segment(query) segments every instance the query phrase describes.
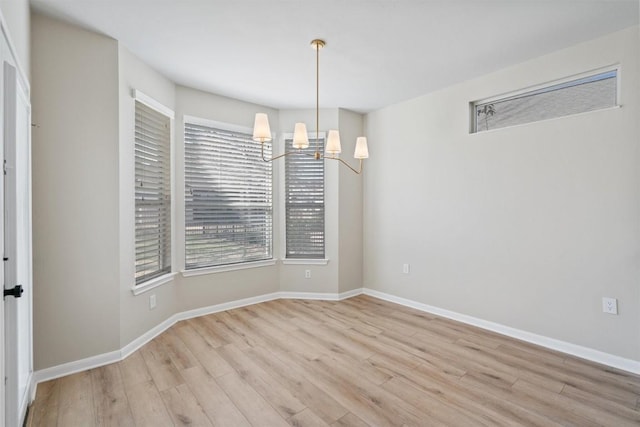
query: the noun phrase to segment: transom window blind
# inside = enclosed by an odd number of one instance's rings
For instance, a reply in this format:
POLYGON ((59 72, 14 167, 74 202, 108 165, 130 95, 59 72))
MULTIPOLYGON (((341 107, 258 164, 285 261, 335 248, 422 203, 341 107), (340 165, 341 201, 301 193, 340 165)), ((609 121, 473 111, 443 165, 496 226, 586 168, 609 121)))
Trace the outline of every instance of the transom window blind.
MULTIPOLYGON (((324 150, 324 137, 319 140, 309 140, 309 148, 301 150, 305 155, 290 155, 285 158, 285 193, 286 237, 286 258, 299 259, 323 259, 325 255, 325 232, 324 177, 324 160, 317 160, 313 157, 318 141, 320 153, 324 150)), ((285 146, 291 146, 292 140, 285 140, 285 146)))
MULTIPOLYGON (((185 268, 190 269, 272 259, 273 212, 272 205, 272 163, 262 161, 260 144, 253 141, 252 134, 211 127, 199 124, 185 123, 185 268)), ((271 157, 271 144, 265 144, 265 157, 271 157)))
POLYGON ((136 100, 135 105, 135 250, 136 260, 135 279, 137 285, 171 271, 171 186, 170 163, 170 118, 136 100))
POLYGON ((560 83, 552 83, 543 88, 513 95, 507 95, 498 99, 473 103, 474 123, 473 132, 478 132, 559 117, 611 107, 617 105, 617 70, 612 70, 591 75, 586 77, 560 83))

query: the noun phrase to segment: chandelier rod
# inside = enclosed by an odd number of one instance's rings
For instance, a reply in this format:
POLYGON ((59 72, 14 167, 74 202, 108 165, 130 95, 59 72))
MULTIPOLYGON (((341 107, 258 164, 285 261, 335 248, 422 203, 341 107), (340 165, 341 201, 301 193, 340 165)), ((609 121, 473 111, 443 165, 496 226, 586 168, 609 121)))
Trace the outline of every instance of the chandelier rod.
POLYGON ((319 67, 320 49, 324 47, 325 43, 323 40, 318 39, 314 39, 311 43, 316 51, 316 149, 314 157, 318 159, 322 158, 322 154, 320 152, 319 123, 319 67))

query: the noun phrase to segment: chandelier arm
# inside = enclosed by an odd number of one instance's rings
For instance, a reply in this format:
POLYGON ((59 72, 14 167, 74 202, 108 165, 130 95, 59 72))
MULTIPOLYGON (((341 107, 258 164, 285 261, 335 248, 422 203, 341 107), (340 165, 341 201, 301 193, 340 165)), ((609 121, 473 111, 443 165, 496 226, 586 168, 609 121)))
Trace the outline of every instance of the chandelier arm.
POLYGON ((265 162, 271 162, 278 159, 286 156, 292 154, 296 153, 294 152, 286 152, 282 154, 271 158, 269 159, 264 158, 264 155, 262 159, 265 162))
POLYGON ((314 157, 314 154, 301 152, 302 151, 289 151, 277 156, 269 158, 266 158, 264 154, 264 143, 262 143, 261 146, 261 156, 263 161, 266 162, 271 162, 280 158, 293 154, 314 157))
POLYGON ((264 143, 261 143, 261 156, 263 161, 266 162, 271 162, 280 158, 288 155, 294 153, 292 152, 286 152, 283 154, 274 157, 268 158, 270 159, 265 158, 264 147, 264 143))
POLYGON ((359 159, 359 170, 357 170, 341 158, 339 157, 326 157, 325 155, 324 159, 336 160, 340 162, 346 166, 359 176, 362 173, 363 169, 363 163, 362 159, 359 159))

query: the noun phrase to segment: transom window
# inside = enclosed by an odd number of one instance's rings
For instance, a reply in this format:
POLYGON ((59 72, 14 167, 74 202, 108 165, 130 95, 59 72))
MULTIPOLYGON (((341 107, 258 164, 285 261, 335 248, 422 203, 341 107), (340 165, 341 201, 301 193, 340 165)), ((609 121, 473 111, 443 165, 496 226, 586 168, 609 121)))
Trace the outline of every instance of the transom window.
POLYGON ((583 77, 569 80, 553 82, 537 89, 513 93, 498 98, 480 101, 472 103, 472 132, 479 132, 575 114, 617 106, 617 69, 594 73, 583 77))

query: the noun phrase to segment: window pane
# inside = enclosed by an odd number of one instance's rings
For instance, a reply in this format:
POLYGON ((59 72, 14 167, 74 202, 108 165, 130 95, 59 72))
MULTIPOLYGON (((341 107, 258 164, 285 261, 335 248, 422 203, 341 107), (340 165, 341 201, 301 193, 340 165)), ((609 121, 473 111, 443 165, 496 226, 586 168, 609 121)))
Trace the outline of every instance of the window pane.
POLYGON ((537 90, 513 96, 508 96, 494 101, 474 104, 475 120, 475 132, 483 131, 559 117, 611 107, 617 105, 617 71, 613 70, 584 78, 553 85, 537 90))
POLYGON ((170 136, 170 118, 137 101, 135 105, 135 241, 136 263, 135 279, 138 284, 171 271, 171 219, 170 136))
MULTIPOLYGON (((272 259, 272 162, 262 162, 260 144, 251 140, 251 134, 187 123, 185 123, 185 265, 187 269, 231 264, 268 259, 272 259)), ((271 144, 265 146, 265 157, 271 157, 271 144)))
MULTIPOLYGON (((324 150, 324 139, 316 140, 310 140, 309 148, 301 150, 305 155, 292 154, 285 158, 285 179, 286 249, 286 258, 321 259, 325 258, 324 212, 324 160, 317 160, 313 157, 318 141, 320 153, 324 150)), ((290 148, 292 141, 287 139, 285 146, 290 148)))

